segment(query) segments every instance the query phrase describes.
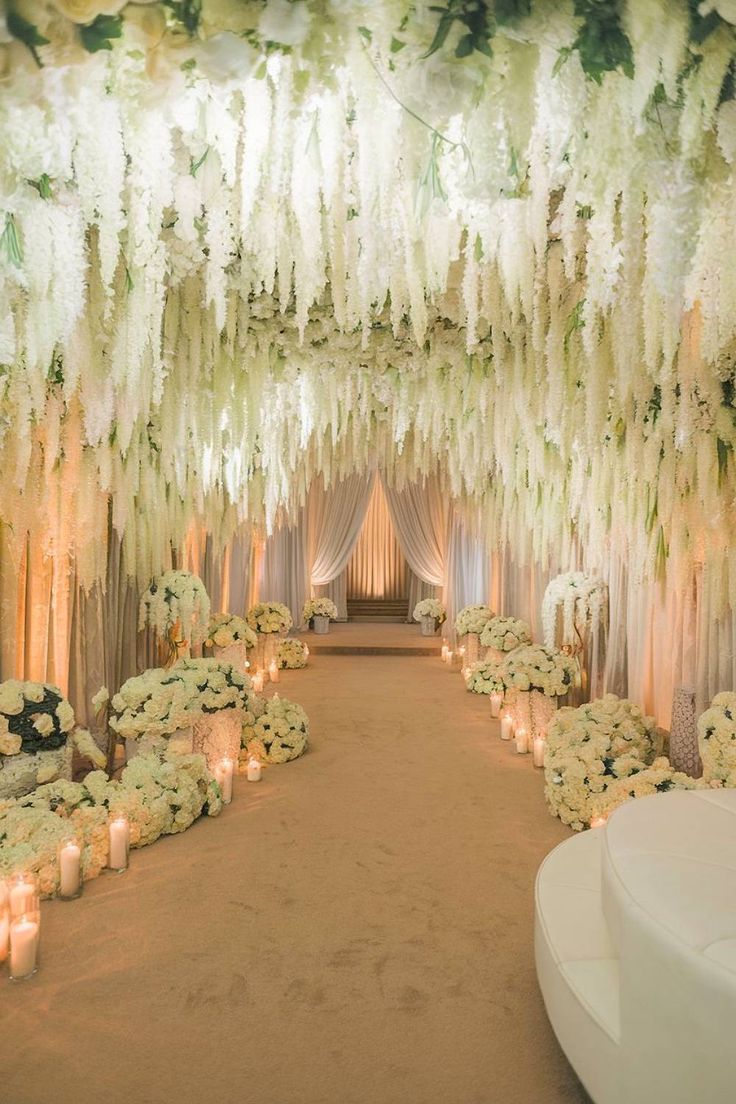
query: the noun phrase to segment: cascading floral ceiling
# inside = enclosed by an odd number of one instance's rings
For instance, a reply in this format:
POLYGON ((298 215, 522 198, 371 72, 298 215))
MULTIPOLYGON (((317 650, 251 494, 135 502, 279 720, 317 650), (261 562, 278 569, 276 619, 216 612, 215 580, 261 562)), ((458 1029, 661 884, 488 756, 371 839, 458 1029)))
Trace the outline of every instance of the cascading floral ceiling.
POLYGON ((722 606, 736 606, 735 478, 736 220, 736 0, 496 0, 448 0, 445 6, 394 0, 182 0, 126 4, 118 0, 12 0, 0 27, 0 513, 17 543, 29 531, 43 533, 51 554, 72 557, 87 584, 104 573, 109 508, 131 571, 147 580, 196 518, 223 543, 243 518, 271 520, 299 504, 316 472, 332 477, 379 462, 399 481, 439 468, 450 493, 479 508, 492 543, 514 542, 521 556, 541 560, 578 540, 591 564, 618 548, 642 577, 686 578, 703 561, 722 606))

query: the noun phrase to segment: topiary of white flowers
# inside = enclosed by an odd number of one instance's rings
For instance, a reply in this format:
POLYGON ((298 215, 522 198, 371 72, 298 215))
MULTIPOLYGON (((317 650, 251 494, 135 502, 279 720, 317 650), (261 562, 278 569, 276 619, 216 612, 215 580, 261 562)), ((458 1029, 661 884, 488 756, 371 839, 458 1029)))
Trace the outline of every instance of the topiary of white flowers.
POLYGON ((248 624, 254 631, 264 634, 286 633, 291 629, 293 622, 291 612, 284 604, 276 602, 258 602, 248 611, 247 618, 248 624))
POLYGON ((338 615, 338 611, 334 602, 328 598, 323 597, 319 598, 312 598, 306 601, 303 607, 302 618, 304 622, 308 622, 312 621, 314 617, 325 617, 331 620, 337 619, 338 615))
POLYGON ((531 631, 529 625, 524 621, 511 617, 495 616, 488 621, 480 635, 480 644, 485 647, 489 647, 501 652, 509 652, 520 646, 531 643, 531 631))
POLYGON ((468 634, 480 634, 494 614, 490 607, 484 604, 467 605, 459 611, 455 621, 455 630, 458 636, 464 636, 468 634))
POLYGON ((247 623, 245 619, 239 616, 226 613, 212 615, 207 632, 207 636, 204 642, 207 646, 218 648, 225 648, 230 647, 234 644, 241 644, 247 649, 255 648, 258 642, 256 633, 247 623))
POLYGON ((210 616, 210 602, 202 580, 188 571, 170 570, 155 579, 141 599, 139 613, 139 630, 150 624, 160 637, 166 637, 175 630, 179 640, 189 643, 202 641, 205 637, 210 616))
POLYGON ((714 697, 709 708, 698 719, 698 740, 700 755, 703 766, 703 776, 706 781, 719 782, 729 787, 736 787, 736 692, 721 692, 714 697))

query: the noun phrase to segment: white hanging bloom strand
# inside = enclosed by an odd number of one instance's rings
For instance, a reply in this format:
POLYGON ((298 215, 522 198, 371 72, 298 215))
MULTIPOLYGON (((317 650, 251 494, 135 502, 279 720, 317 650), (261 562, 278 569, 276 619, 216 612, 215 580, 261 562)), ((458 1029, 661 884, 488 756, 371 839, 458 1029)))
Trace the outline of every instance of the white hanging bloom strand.
POLYGON ((575 643, 576 630, 582 632, 592 624, 597 624, 606 613, 607 589, 603 581, 582 572, 568 572, 557 576, 549 582, 544 594, 542 604, 542 623, 545 647, 553 648, 557 645, 557 623, 558 611, 562 610, 562 633, 561 644, 570 645, 575 643))

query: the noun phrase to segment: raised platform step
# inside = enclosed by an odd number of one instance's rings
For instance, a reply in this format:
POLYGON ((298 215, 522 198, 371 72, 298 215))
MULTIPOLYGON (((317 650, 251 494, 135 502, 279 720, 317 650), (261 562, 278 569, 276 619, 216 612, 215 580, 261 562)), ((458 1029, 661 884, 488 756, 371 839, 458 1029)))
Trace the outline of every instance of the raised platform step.
POLYGON ((389 600, 377 599, 348 599, 347 606, 348 617, 349 621, 376 621, 390 623, 398 623, 405 622, 408 615, 408 599, 389 600))
POLYGON ((311 633, 301 634, 301 638, 308 646, 312 654, 379 656, 440 656, 442 640, 439 636, 429 638, 421 636, 418 625, 370 621, 364 622, 333 623, 327 636, 311 633))

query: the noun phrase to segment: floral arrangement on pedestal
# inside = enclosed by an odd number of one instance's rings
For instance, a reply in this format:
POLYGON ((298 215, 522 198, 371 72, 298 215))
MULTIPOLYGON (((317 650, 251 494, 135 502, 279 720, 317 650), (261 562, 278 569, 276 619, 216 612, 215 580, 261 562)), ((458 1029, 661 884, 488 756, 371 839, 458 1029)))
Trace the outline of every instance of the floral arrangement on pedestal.
POLYGON ((235 645, 241 645, 248 649, 254 648, 257 644, 257 634, 248 624, 245 619, 237 615, 223 613, 213 615, 210 619, 206 637, 204 641, 205 645, 218 649, 225 649, 235 645))
POLYGON ((730 788, 736 786, 736 692, 721 692, 714 697, 709 708, 698 719, 698 740, 701 760, 703 765, 703 778, 709 782, 719 782, 730 788))
POLYGON ((248 611, 247 618, 248 624, 255 632, 268 635, 287 632, 292 628, 293 622, 291 613, 286 605, 276 602, 258 602, 248 611))
POLYGON ((203 756, 140 756, 124 769, 119 781, 110 780, 102 771, 91 772, 82 782, 60 780, 41 786, 22 798, 0 802, 0 875, 22 870, 37 873, 43 896, 53 896, 59 889, 58 846, 71 832, 82 841, 82 873, 85 880, 96 877, 106 864, 108 849, 108 819, 111 814, 125 814, 130 822, 131 846, 139 847, 152 843, 162 835, 184 831, 201 815, 215 816, 221 811, 222 803, 219 787, 208 771, 203 756))
POLYGON ((162 749, 173 736, 191 728, 205 716, 219 713, 224 710, 241 710, 245 707, 251 682, 231 665, 212 659, 185 659, 168 669, 157 668, 149 670, 126 681, 111 701, 110 727, 124 740, 142 742, 144 749, 162 749))
POLYGON ((139 630, 149 624, 159 636, 166 641, 169 649, 167 663, 169 667, 187 651, 192 642, 199 643, 204 639, 210 616, 210 601, 202 581, 190 572, 178 570, 169 570, 154 580, 141 599, 139 611, 139 630))
POLYGON ((332 620, 336 620, 338 616, 338 611, 334 602, 330 599, 325 597, 319 598, 311 598, 304 603, 302 614, 303 621, 307 623, 311 621, 316 617, 322 617, 332 620))
POLYGON ((486 604, 477 604, 464 607, 458 614, 455 621, 455 632, 460 637, 472 634, 480 635, 488 622, 494 617, 493 611, 486 604))
POLYGON ((504 693, 506 686, 500 666, 496 662, 479 661, 466 669, 465 678, 466 687, 469 691, 480 694, 491 694, 504 693))
POLYGON ((13 797, 31 790, 37 785, 62 777, 70 777, 73 747, 96 766, 104 766, 105 757, 87 730, 76 728, 73 708, 57 687, 32 681, 8 680, 0 684, 0 797, 13 797))
POLYGON ((280 669, 300 669, 307 666, 308 648, 302 641, 296 638, 287 638, 279 642, 276 651, 276 661, 280 669))
POLYGON ((488 621, 480 635, 480 645, 492 650, 499 659, 501 653, 507 653, 521 646, 531 644, 531 629, 527 622, 511 617, 495 616, 488 621))
POLYGON ((582 635, 591 625, 599 623, 604 617, 607 600, 607 587, 602 580, 582 572, 567 572, 552 578, 545 591, 542 604, 542 624, 545 647, 553 648, 557 645, 557 611, 562 610, 562 646, 575 647, 582 635))
POLYGON ((302 707, 275 694, 272 698, 266 700, 263 710, 252 724, 243 725, 241 764, 252 756, 262 761, 273 763, 283 763, 301 756, 307 748, 309 729, 308 716, 302 707))
POLYGON ((545 759, 545 794, 551 813, 576 830, 588 827, 592 817, 604 813, 608 787, 618 779, 624 779, 649 767, 661 750, 662 738, 656 727, 654 719, 647 716, 631 701, 610 694, 576 708, 563 708, 557 712, 548 729, 545 759))
POLYGON ((434 620, 436 628, 446 620, 446 610, 441 601, 435 598, 427 598, 419 601, 415 606, 413 612, 413 620, 417 622, 421 622, 423 618, 430 618, 434 620))
POLYGON ((508 690, 529 691, 536 690, 548 697, 553 698, 564 696, 572 684, 575 669, 573 661, 564 653, 553 648, 537 645, 526 645, 520 647, 507 655, 500 668, 505 685, 508 690))

